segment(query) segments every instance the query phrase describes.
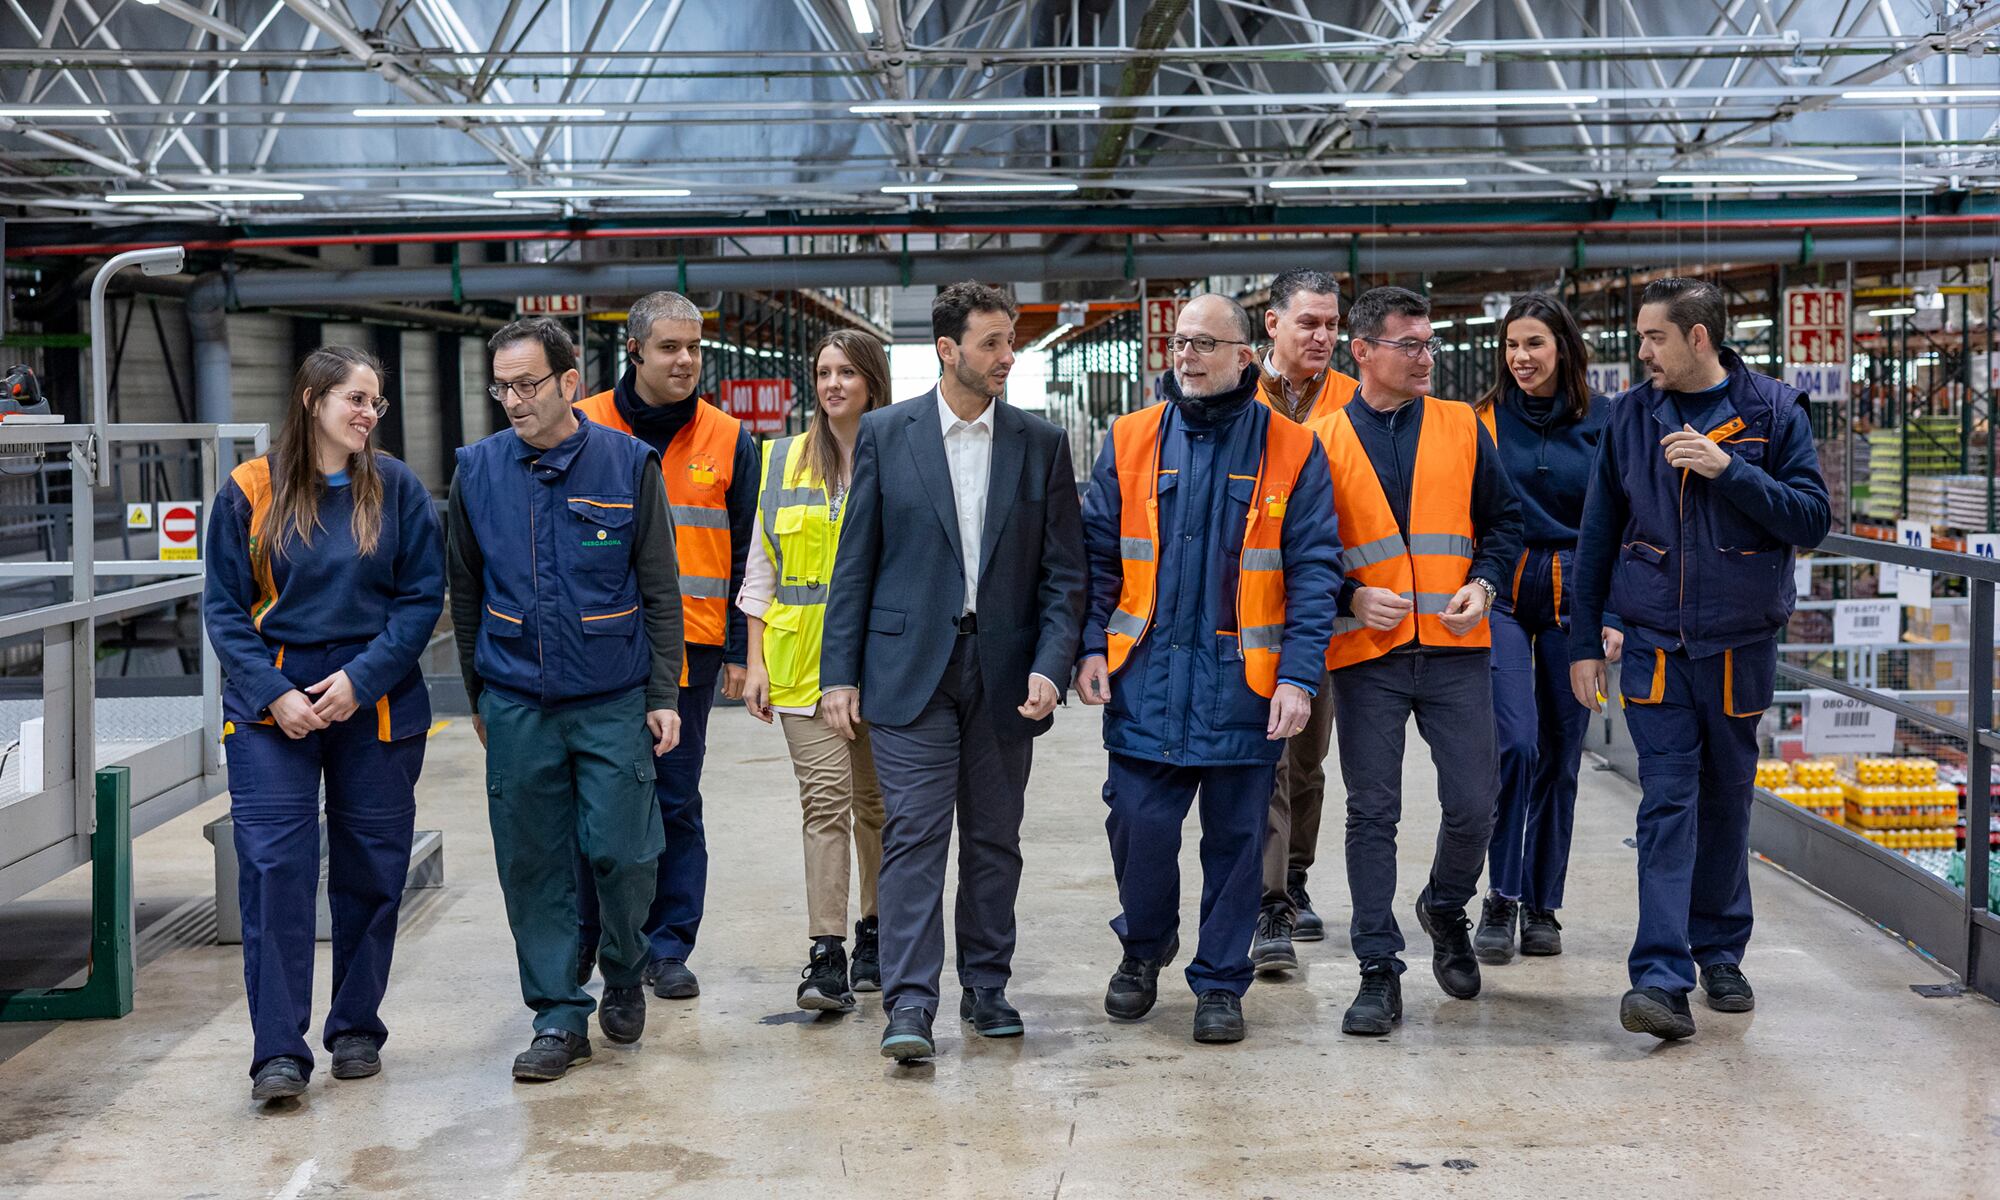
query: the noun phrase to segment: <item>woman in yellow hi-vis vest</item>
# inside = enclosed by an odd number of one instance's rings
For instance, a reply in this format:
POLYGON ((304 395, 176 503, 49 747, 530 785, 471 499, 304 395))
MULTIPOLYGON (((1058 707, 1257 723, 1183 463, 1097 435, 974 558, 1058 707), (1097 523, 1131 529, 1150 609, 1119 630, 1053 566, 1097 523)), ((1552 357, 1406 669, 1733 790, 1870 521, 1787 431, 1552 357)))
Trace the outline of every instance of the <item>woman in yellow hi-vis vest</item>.
POLYGON ((801 795, 809 927, 813 947, 797 994, 803 1009, 846 1012, 855 1008, 854 992, 880 990, 875 892, 882 854, 883 801, 865 729, 849 742, 819 716, 822 629, 856 439, 863 413, 888 403, 891 371, 882 345, 867 333, 840 329, 824 337, 814 351, 816 410, 804 434, 765 443, 759 502, 760 537, 750 551, 738 604, 748 618, 748 672, 744 701, 752 715, 769 724, 775 712, 785 733, 801 795), (860 911, 851 966, 845 948, 851 837, 860 875, 860 911))

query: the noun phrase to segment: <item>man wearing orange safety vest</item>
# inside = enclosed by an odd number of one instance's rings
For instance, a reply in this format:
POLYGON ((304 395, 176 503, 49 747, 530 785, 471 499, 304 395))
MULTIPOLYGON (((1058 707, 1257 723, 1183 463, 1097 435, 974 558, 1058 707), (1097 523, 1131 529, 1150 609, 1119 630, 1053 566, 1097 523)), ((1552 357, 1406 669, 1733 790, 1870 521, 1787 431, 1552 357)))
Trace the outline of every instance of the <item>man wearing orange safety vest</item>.
POLYGON ((1178 951, 1180 834, 1191 802, 1200 794, 1203 886, 1198 937, 1186 978, 1197 999, 1192 1026, 1196 1042, 1233 1043, 1245 1035, 1240 1000, 1255 976, 1247 952, 1259 912, 1264 835, 1276 762, 1308 720, 1313 694, 1321 689, 1339 579, 1329 471, 1324 452, 1309 431, 1254 401, 1257 385, 1250 320, 1234 300, 1210 294, 1184 307, 1171 342, 1175 369, 1158 381, 1158 403, 1116 420, 1098 458, 1083 511, 1091 582, 1076 687, 1085 704, 1105 705, 1107 825, 1122 911, 1112 923, 1124 953, 1107 991, 1104 1008, 1114 1019, 1135 1020, 1149 1012, 1157 997, 1157 976, 1178 951))
MULTIPOLYGON (((657 889, 645 930, 651 946, 644 981, 662 998, 686 999, 699 995, 698 980, 687 966, 703 913, 708 864, 699 787, 705 755, 707 726, 720 674, 725 698, 740 699, 744 683, 747 642, 743 614, 728 602, 740 588, 757 509, 758 449, 742 422, 695 395, 701 372, 702 312, 689 299, 674 292, 655 292, 633 303, 627 317, 629 366, 613 390, 587 397, 578 407, 591 421, 631 434, 658 451, 675 532, 686 649, 679 698, 681 735, 678 747, 655 761, 656 790, 665 829, 665 849, 658 861, 657 889)), ((593 888, 579 885, 583 899, 578 968, 579 983, 589 980, 598 938, 593 888)))
POLYGON ((1521 548, 1520 508, 1501 468, 1494 440, 1469 405, 1427 397, 1436 348, 1426 299, 1402 288, 1381 287, 1359 296, 1348 318, 1352 350, 1361 379, 1356 399, 1311 426, 1326 448, 1332 472, 1344 579, 1326 662, 1339 715, 1337 735, 1347 793, 1346 861, 1352 905, 1351 944, 1362 973, 1359 994, 1344 1016, 1344 1033, 1387 1034, 1401 1017, 1402 934, 1393 915, 1405 729, 1413 714, 1436 768, 1442 821, 1430 875, 1416 903, 1416 919, 1433 941, 1433 973, 1448 995, 1467 1000, 1481 985, 1465 907, 1476 894, 1493 818, 1497 766, 1486 613, 1521 548))
MULTIPOLYGON (((1331 689, 1323 685, 1315 696, 1305 728, 1286 743, 1271 797, 1263 863, 1263 903, 1251 951, 1252 964, 1262 973, 1284 973, 1299 965, 1292 941, 1322 941, 1325 924, 1312 907, 1306 891, 1307 875, 1315 860, 1324 797, 1325 765, 1335 715, 1331 689)), ((1298 268, 1277 275, 1271 283, 1264 325, 1271 347, 1260 364, 1259 401, 1300 424, 1331 415, 1353 397, 1358 382, 1330 366, 1341 320, 1339 281, 1331 273, 1313 268, 1298 268)))

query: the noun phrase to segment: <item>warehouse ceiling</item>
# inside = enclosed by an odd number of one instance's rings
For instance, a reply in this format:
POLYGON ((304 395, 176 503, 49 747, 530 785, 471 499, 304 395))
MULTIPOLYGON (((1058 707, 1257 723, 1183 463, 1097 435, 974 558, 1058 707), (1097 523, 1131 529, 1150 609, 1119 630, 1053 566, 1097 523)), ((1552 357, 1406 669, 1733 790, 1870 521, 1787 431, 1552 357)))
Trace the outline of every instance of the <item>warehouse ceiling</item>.
POLYGON ((80 230, 170 220, 235 225, 522 219, 894 213, 1062 205, 1133 210, 1162 206, 1592 201, 1607 205, 1647 199, 1954 195, 2000 187, 2000 0, 803 0, 0 0, 0 213, 11 225, 66 224, 80 230))

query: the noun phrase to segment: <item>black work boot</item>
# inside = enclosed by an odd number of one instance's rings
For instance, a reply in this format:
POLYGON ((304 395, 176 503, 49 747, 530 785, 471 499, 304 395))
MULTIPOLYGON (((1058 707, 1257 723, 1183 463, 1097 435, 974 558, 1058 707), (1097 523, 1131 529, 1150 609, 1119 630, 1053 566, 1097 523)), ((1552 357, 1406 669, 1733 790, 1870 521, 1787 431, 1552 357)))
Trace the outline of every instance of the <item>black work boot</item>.
POLYGON ((1109 983, 1104 1001, 1106 1014, 1117 1020, 1138 1020, 1148 1013, 1157 1001, 1157 980, 1160 972, 1178 953, 1178 940, 1176 936, 1158 959, 1142 959, 1129 955, 1124 956, 1109 983))
POLYGON ((881 992, 881 973, 879 958, 878 917, 868 915, 855 924, 855 941, 849 969, 850 984, 854 992, 881 992))
POLYGON ((1629 989, 1621 999, 1619 1014, 1622 1027, 1630 1032, 1650 1034, 1662 1040, 1678 1040, 1693 1036, 1696 1030, 1685 993, 1672 992, 1656 987, 1629 989))
POLYGON ((1305 887, 1305 875, 1301 872, 1292 872, 1288 879, 1287 896, 1292 906, 1294 915, 1294 940, 1310 942, 1323 940, 1325 936, 1325 926, 1323 920, 1312 907, 1311 901, 1305 887))
POLYGON ((1515 952, 1515 932, 1519 909, 1518 902, 1490 892, 1482 904, 1482 914, 1474 938, 1475 954, 1479 961, 1486 964, 1501 965, 1511 961, 1515 952))
POLYGON ((333 1039, 331 1050, 331 1073, 334 1078, 347 1080, 371 1077, 379 1073, 381 1068, 378 1046, 373 1038, 364 1034, 347 1033, 333 1039))
POLYGON ((1024 1032, 1024 1023, 1020 1013, 1007 1000, 1004 987, 968 987, 962 989, 960 1012, 961 1020, 970 1022, 980 1036, 991 1038, 1009 1038, 1021 1036, 1024 1032))
POLYGON ((856 1006, 855 996, 850 987, 846 955, 840 940, 832 937, 815 938, 808 963, 802 972, 802 981, 798 988, 797 1002, 800 1009, 831 1012, 852 1012, 856 1006))
POLYGON ((1430 890, 1427 886, 1417 900, 1416 913, 1420 925, 1433 942, 1433 971, 1439 985, 1447 994, 1460 999, 1471 999, 1478 995, 1481 985, 1478 960, 1473 951, 1470 933, 1471 923, 1463 908, 1437 909, 1430 905, 1430 890))
POLYGON ((916 1006, 899 1007, 890 1015, 881 1043, 880 1051, 883 1056, 903 1062, 930 1058, 936 1054, 931 1014, 916 1006))
POLYGON ((1562 954, 1561 926, 1553 910, 1543 910, 1523 908, 1520 935, 1520 953, 1525 956, 1555 956, 1562 954))
POLYGON ((598 1009, 600 1029, 608 1039, 616 1043, 629 1044, 637 1042, 643 1033, 646 1016, 646 1004, 644 989, 640 984, 621 987, 607 986, 598 1009))
POLYGON ((1232 992, 1216 989, 1199 993, 1193 1021, 1192 1037, 1196 1042, 1207 1044, 1225 1044, 1239 1042, 1246 1036, 1246 1025, 1241 1011, 1240 998, 1232 992))
POLYGON ((252 1099, 261 1102, 292 1098, 302 1095, 307 1089, 307 1071, 299 1059, 289 1056, 277 1056, 262 1065, 253 1076, 252 1099))
POLYGON ((1388 1034, 1403 1015, 1399 976, 1392 960, 1376 960, 1362 963, 1359 992, 1343 1016, 1342 1032, 1350 1035, 1375 1036, 1388 1034))
POLYGON ((653 960, 644 970, 643 982, 652 988, 657 997, 665 999, 686 999, 698 996, 700 991, 697 979, 680 958, 661 958, 653 960))
POLYGON ((1274 904, 1263 909, 1257 921, 1250 952, 1251 963, 1256 972, 1264 974, 1295 970, 1299 965, 1293 942, 1294 924, 1288 906, 1274 904))
POLYGON ((1708 1006, 1715 1011, 1727 1013, 1742 1013, 1752 1011, 1755 1005, 1754 992, 1739 967, 1734 964, 1718 964, 1701 970, 1700 981, 1708 1006))
POLYGON ((589 1064, 593 1054, 588 1038, 558 1030, 541 1030, 536 1032, 529 1048, 517 1056, 513 1062, 512 1073, 516 1081, 541 1082, 561 1079, 573 1067, 589 1064))

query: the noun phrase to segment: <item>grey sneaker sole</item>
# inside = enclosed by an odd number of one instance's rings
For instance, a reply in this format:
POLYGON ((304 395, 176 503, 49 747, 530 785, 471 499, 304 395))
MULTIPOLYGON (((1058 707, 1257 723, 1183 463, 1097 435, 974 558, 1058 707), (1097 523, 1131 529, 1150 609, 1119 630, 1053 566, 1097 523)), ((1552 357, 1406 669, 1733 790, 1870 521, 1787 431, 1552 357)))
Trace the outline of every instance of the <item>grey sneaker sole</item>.
POLYGON ((851 983, 852 990, 857 993, 876 993, 882 990, 879 978, 856 978, 851 983))
POLYGON ((1628 994, 1620 1002, 1620 1024, 1628 1032, 1649 1034, 1663 1040, 1678 1040, 1693 1036, 1696 1030, 1691 1017, 1683 1016, 1650 996, 1642 994, 1628 994))
POLYGON ((797 1003, 799 1008, 811 1011, 834 1012, 850 1012, 855 1010, 856 1004, 852 996, 827 995, 814 988, 809 988, 798 997, 797 1003))
POLYGON ((905 1034, 883 1039, 881 1046, 881 1055, 901 1062, 905 1062, 933 1057, 936 1049, 930 1040, 914 1034, 905 1034))

